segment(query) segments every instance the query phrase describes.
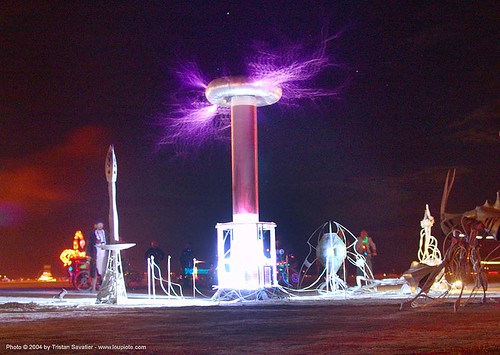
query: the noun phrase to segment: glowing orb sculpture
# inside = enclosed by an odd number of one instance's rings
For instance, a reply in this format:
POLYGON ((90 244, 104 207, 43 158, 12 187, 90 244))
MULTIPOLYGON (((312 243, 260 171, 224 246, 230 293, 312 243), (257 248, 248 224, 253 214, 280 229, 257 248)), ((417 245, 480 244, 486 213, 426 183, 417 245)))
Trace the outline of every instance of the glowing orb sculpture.
POLYGON ((328 273, 334 275, 341 268, 347 255, 347 249, 345 244, 342 240, 337 233, 330 232, 324 234, 319 241, 317 248, 317 253, 318 261, 324 266, 328 269, 328 273))
POLYGON ((273 104, 281 98, 281 88, 261 81, 254 82, 245 77, 227 77, 214 80, 207 87, 205 94, 209 102, 219 106, 231 108, 231 143, 232 167, 233 222, 217 224, 218 236, 218 280, 220 289, 243 289, 250 290, 277 285, 276 273, 275 224, 271 222, 259 222, 258 191, 257 107, 273 104))

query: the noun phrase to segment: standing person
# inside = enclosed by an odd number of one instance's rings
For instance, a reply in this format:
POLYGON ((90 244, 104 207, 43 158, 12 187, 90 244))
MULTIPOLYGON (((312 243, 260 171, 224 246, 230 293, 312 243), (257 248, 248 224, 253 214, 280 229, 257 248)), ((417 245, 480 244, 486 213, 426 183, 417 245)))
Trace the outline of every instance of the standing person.
MULTIPOLYGON (((363 229, 360 233, 360 236, 355 244, 355 248, 358 253, 364 256, 365 260, 365 271, 368 275, 373 277, 373 266, 372 257, 377 255, 376 246, 371 237, 369 236, 367 231, 363 229), (369 269, 370 271, 366 270, 369 269)), ((357 272, 357 276, 363 276, 364 274, 362 269, 358 265, 357 272)))
POLYGON ((189 276, 192 275, 193 271, 193 252, 191 243, 187 243, 186 247, 183 251, 181 255, 180 260, 182 268, 183 276, 183 282, 184 286, 188 286, 189 284, 189 276))
POLYGON ((101 245, 105 245, 109 238, 109 234, 104 230, 104 226, 103 222, 99 220, 94 225, 94 230, 90 232, 88 240, 86 253, 90 261, 90 275, 92 278, 92 291, 95 292, 98 275, 101 277, 101 283, 104 276, 107 260, 107 251, 100 248, 101 245))
POLYGON ((145 258, 148 259, 152 257, 154 257, 154 261, 159 267, 161 260, 162 262, 165 256, 165 255, 163 251, 159 246, 157 241, 153 240, 152 242, 151 240, 151 246, 145 253, 145 258))

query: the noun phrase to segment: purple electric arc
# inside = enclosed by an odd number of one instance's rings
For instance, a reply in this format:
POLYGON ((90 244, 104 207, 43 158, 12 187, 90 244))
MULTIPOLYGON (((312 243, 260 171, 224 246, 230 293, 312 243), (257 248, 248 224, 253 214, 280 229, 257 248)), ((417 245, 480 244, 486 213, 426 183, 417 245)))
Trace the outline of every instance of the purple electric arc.
POLYGON ((219 290, 214 297, 223 296, 228 289, 228 294, 233 294, 231 290, 254 290, 277 286, 276 267, 275 222, 260 222, 259 217, 257 117, 257 107, 274 104, 281 100, 282 104, 290 104, 299 100, 315 100, 321 97, 336 95, 338 91, 318 88, 313 81, 325 70, 335 67, 327 54, 326 46, 334 37, 322 37, 319 47, 314 48, 303 43, 293 44, 281 47, 262 45, 254 47, 256 53, 247 63, 248 76, 229 76, 216 79, 207 84, 196 65, 187 63, 178 73, 187 91, 186 102, 174 106, 172 114, 166 122, 170 132, 164 143, 178 142, 182 144, 195 145, 203 142, 210 135, 231 127, 232 187, 232 222, 217 223, 218 285, 219 290), (203 86, 208 102, 199 100, 199 90, 203 86), (229 125, 227 112, 231 112, 229 125))

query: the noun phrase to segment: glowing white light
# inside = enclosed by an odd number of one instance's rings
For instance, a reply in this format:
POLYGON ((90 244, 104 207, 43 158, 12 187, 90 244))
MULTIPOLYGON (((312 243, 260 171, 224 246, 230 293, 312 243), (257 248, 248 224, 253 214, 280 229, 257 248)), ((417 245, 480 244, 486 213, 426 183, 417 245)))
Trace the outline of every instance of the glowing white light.
POLYGON ((236 223, 253 223, 258 222, 259 218, 258 214, 246 213, 241 213, 237 214, 234 214, 233 217, 233 221, 236 223))
POLYGON ((432 266, 439 265, 442 261, 442 259, 437 240, 431 233, 432 226, 434 225, 434 218, 430 212, 429 206, 426 203, 426 208, 424 212, 424 217, 420 223, 421 227, 420 236, 420 243, 418 253, 418 258, 421 263, 432 266))
POLYGON ((458 280, 452 283, 452 285, 453 287, 458 289, 462 287, 462 285, 463 285, 461 280, 458 280))
POLYGON ((221 223, 217 224, 218 236, 218 288, 225 288, 247 290, 252 290, 264 287, 269 287, 277 284, 276 275, 276 253, 274 239, 274 223, 221 223), (265 244, 264 237, 265 232, 268 238, 265 244), (268 249, 267 241, 270 244, 268 249))
POLYGON ((486 265, 500 265, 500 261, 481 261, 481 264, 486 265))
POLYGON ((246 77, 225 77, 223 78, 216 79, 210 82, 205 92, 206 97, 209 102, 216 105, 224 107, 229 107, 231 104, 231 98, 235 97, 248 96, 256 97, 256 106, 266 106, 276 103, 282 97, 282 91, 280 87, 274 84, 262 80, 253 82, 248 80, 246 77))
POLYGON ((52 275, 50 271, 44 271, 40 277, 39 276, 38 281, 49 282, 53 282, 57 281, 52 275))

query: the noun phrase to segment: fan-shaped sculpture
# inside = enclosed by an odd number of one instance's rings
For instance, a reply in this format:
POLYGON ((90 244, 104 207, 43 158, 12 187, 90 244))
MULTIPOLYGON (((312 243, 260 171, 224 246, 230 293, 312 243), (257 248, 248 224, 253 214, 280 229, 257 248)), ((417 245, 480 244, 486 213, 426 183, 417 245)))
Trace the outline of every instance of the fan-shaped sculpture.
POLYGON ((342 265, 346 257, 347 252, 345 242, 339 237, 338 233, 324 233, 317 246, 317 253, 318 261, 328 269, 329 273, 336 273, 342 265))

